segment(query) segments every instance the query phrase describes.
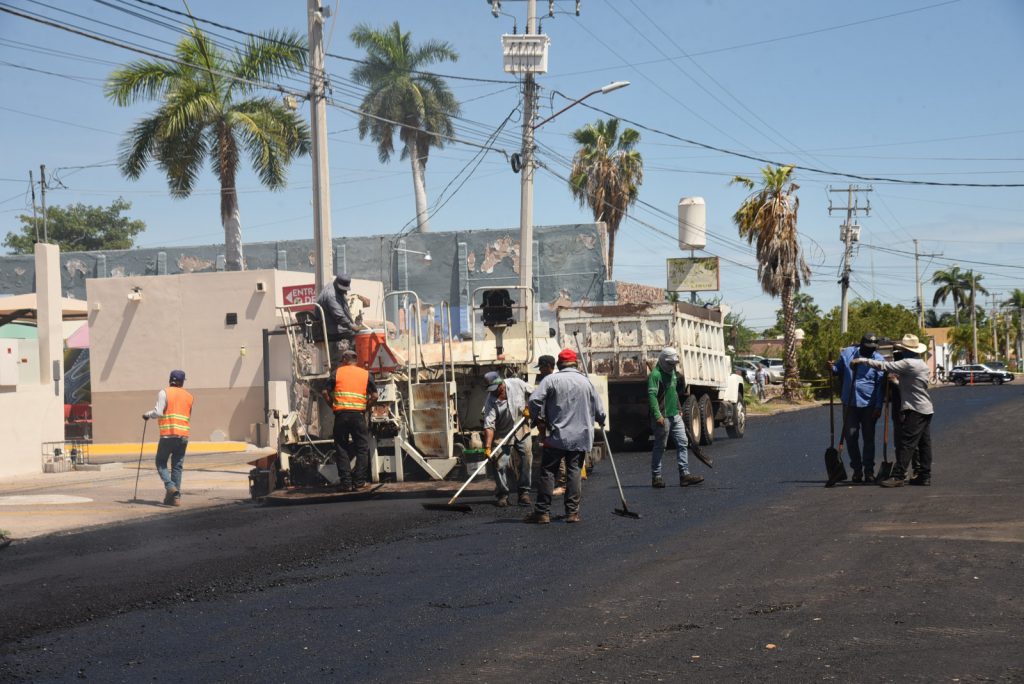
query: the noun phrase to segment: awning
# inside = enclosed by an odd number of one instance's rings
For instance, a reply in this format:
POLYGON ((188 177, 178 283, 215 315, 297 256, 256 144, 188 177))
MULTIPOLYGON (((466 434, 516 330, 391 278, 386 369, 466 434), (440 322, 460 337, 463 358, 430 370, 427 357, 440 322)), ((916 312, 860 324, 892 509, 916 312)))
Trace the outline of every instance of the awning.
MULTIPOLYGON (((33 293, 19 295, 0 297, 0 325, 19 320, 37 320, 37 295, 33 293)), ((87 301, 68 298, 61 298, 62 318, 66 320, 71 319, 85 319, 87 315, 87 301)))

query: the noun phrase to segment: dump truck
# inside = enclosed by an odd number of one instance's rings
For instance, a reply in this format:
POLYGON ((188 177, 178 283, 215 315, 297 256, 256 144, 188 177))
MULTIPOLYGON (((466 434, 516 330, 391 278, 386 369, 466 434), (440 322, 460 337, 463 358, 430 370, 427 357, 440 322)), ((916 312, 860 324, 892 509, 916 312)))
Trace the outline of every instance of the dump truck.
POLYGON ((694 435, 703 446, 713 443, 715 427, 723 426, 730 437, 741 438, 745 431, 744 380, 732 371, 732 362, 725 343, 724 323, 727 308, 706 308, 682 302, 667 302, 563 308, 557 313, 559 339, 567 346, 580 345, 590 362, 593 372, 607 377, 611 429, 607 436, 613 449, 622 448, 627 438, 638 448, 645 448, 652 433, 646 380, 662 349, 667 346, 677 348, 680 358, 679 370, 685 379, 685 388, 680 393, 681 409, 694 435))

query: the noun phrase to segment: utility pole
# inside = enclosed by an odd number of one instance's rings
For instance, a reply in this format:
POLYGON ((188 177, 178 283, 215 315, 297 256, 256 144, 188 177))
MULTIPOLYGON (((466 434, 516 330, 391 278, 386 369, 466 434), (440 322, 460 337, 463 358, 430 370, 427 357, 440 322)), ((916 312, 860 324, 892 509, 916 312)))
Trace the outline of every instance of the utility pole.
MULTIPOLYGON (((532 289, 533 285, 533 210, 535 166, 534 157, 534 131, 537 91, 535 76, 532 70, 527 70, 524 79, 524 109, 522 137, 521 202, 520 229, 520 286, 532 289)), ((526 35, 537 34, 537 13, 536 0, 527 0, 527 21, 525 31, 526 35)))
POLYGON ((40 167, 41 178, 40 182, 41 190, 41 209, 43 217, 43 242, 48 244, 48 220, 46 206, 46 187, 45 164, 41 164, 40 167))
POLYGON ((28 173, 30 182, 30 188, 33 216, 33 227, 35 234, 35 242, 40 242, 39 228, 36 210, 36 199, 33 173, 31 168, 28 173))
POLYGON ((853 244, 859 241, 860 235, 860 226, 854 222, 860 211, 866 216, 870 213, 870 203, 868 199, 863 207, 859 205, 859 197, 856 193, 873 191, 871 187, 862 188, 851 184, 846 190, 828 188, 829 193, 847 192, 847 205, 843 207, 835 207, 829 202, 829 215, 833 210, 846 211, 846 220, 840 227, 840 238, 844 245, 844 250, 842 272, 839 282, 841 286, 841 333, 845 334, 848 330, 848 294, 849 290, 853 244))
POLYGON ((998 293, 992 292, 990 293, 992 308, 991 306, 993 352, 996 357, 998 357, 999 351, 997 317, 996 298, 998 293))
POLYGON ((321 7, 318 0, 307 0, 308 24, 312 170, 315 261, 315 289, 317 294, 333 279, 332 260, 330 193, 327 142, 326 104, 326 77, 324 66, 323 23, 330 14, 330 8, 321 7))
POLYGON ((919 328, 924 329, 924 304, 923 285, 920 278, 919 269, 919 259, 922 257, 932 257, 941 256, 941 253, 923 254, 919 253, 919 241, 914 238, 915 258, 915 294, 919 328))
POLYGON ((1003 313, 1004 331, 1004 358, 1009 368, 1010 350, 1010 318, 1008 310, 1004 309, 1003 313))
POLYGON ((978 357, 978 336, 976 314, 976 286, 977 278, 972 269, 971 275, 970 315, 972 330, 972 354, 971 363, 976 364, 979 362, 978 357))

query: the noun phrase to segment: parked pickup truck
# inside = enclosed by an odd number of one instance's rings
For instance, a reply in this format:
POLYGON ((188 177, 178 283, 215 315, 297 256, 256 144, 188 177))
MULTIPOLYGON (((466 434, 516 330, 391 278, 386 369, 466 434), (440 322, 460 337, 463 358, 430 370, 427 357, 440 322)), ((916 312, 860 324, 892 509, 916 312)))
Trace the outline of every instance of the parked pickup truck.
POLYGON ((620 448, 627 437, 644 448, 651 431, 646 379, 661 350, 667 346, 675 347, 680 353, 680 369, 687 383, 680 395, 682 409, 695 437, 704 445, 712 444, 716 426, 724 427, 730 437, 742 438, 745 428, 744 382, 741 376, 732 372, 733 364, 726 350, 723 322, 727 310, 698 307, 687 303, 677 302, 566 308, 558 313, 558 333, 563 346, 575 348, 577 338, 592 364, 592 371, 608 377, 609 416, 612 428, 608 437, 613 448, 620 448))

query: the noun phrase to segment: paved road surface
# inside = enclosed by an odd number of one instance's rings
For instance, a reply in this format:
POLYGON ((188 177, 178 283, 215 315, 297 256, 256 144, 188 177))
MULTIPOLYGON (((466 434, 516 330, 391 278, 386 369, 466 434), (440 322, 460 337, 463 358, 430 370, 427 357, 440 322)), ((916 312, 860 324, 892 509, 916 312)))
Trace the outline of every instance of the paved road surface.
POLYGON ((239 506, 158 518, 75 535, 36 539, 0 553, 0 679, 32 681, 437 681, 677 681, 685 676, 714 681, 1024 681, 1024 518, 1021 504, 1024 384, 937 389, 936 462, 933 487, 889 490, 866 486, 823 489, 822 452, 827 444, 826 411, 813 409, 751 420, 746 440, 721 439, 712 449, 717 465, 702 488, 650 489, 645 455, 624 453, 619 460, 631 505, 645 516, 637 522, 613 516, 614 484, 606 465, 585 485, 582 525, 520 525, 521 510, 477 506, 470 515, 427 512, 413 499, 281 508, 239 506))

